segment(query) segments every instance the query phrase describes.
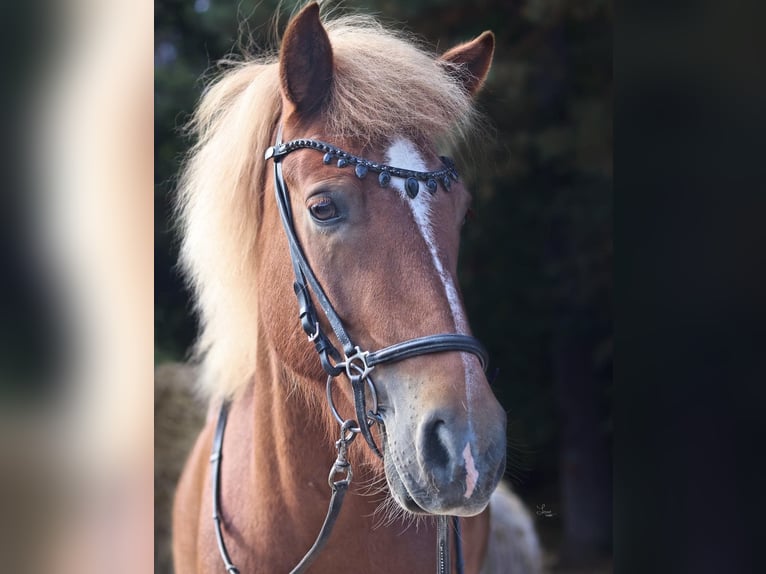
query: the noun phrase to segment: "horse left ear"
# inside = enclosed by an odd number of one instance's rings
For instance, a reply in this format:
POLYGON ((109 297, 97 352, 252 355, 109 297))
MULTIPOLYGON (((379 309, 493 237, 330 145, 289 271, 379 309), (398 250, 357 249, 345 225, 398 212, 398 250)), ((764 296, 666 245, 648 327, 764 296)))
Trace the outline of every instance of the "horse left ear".
POLYGON ((330 90, 333 74, 333 56, 329 37, 320 20, 318 3, 312 2, 299 12, 289 23, 283 38, 280 51, 279 68, 281 89, 286 116, 294 112, 304 117, 318 111, 326 100, 330 90))
POLYGON ((475 96, 481 88, 488 74, 491 64, 494 51, 495 41, 494 34, 490 31, 485 31, 472 41, 461 44, 449 50, 441 56, 440 60, 456 66, 456 71, 466 90, 470 95, 475 96))

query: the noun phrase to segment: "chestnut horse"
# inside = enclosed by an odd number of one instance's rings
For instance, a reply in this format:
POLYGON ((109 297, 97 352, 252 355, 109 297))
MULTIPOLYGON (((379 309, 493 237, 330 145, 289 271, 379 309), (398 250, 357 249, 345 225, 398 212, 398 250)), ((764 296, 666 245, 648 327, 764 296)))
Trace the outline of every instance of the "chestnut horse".
MULTIPOLYGON (((311 572, 433 572, 437 563, 435 514, 459 517, 465 572, 511 571, 512 565, 490 560, 492 527, 488 505, 506 466, 506 416, 485 378, 479 347, 472 340, 456 280, 460 229, 471 199, 451 162, 436 152, 470 133, 477 123, 472 100, 488 75, 495 42, 489 31, 436 57, 404 36, 385 30, 369 17, 349 16, 322 23, 317 4, 311 3, 292 19, 284 33, 278 57, 237 63, 204 94, 191 125, 198 137, 181 179, 179 210, 183 234, 182 262, 193 289, 203 328, 198 347, 204 384, 212 397, 211 412, 178 484, 173 515, 173 555, 177 574, 225 572, 217 535, 240 573, 288 573, 311 547, 324 520, 330 494, 326 475, 340 449, 338 426, 325 394, 326 370, 332 374, 341 357, 330 349, 344 348, 346 371, 329 387, 337 413, 357 415, 346 427, 359 425, 372 445, 380 445, 382 460, 361 439, 347 448, 355 477, 328 541, 311 565, 311 572), (368 366, 364 352, 352 366, 343 332, 361 349, 370 350, 446 333, 444 349, 422 344, 418 353, 400 353, 396 360, 368 366), (316 312, 316 323, 304 324, 310 343, 296 318, 293 284, 313 272, 318 284, 297 290, 303 318, 316 312), (224 437, 216 432, 215 413, 223 402, 229 410, 224 437), (212 473, 210 461, 215 436, 224 441, 212 473), (294 263, 297 256, 305 257, 303 269, 294 263)), ((519 572, 536 571, 534 533, 522 508, 505 505, 505 512, 518 514, 516 534, 527 538, 519 572)))

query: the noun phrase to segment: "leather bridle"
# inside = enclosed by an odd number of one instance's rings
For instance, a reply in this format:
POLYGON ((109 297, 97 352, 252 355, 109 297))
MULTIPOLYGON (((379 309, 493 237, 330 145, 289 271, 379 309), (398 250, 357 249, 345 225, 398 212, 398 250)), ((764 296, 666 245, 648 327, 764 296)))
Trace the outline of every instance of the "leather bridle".
MULTIPOLYGON (((298 301, 301 325, 308 338, 314 345, 323 368, 327 374, 326 392, 329 405, 340 426, 340 439, 336 441, 337 457, 330 470, 328 481, 332 493, 327 515, 315 543, 290 574, 296 574, 305 571, 325 544, 336 520, 352 478, 351 466, 347 458, 347 449, 358 433, 362 434, 372 451, 382 459, 382 453, 369 428, 377 423, 385 435, 383 419, 378 410, 376 389, 371 374, 377 365, 396 362, 420 355, 443 352, 466 352, 474 354, 486 371, 489 356, 482 344, 474 337, 455 333, 431 335, 400 342, 376 351, 364 350, 353 342, 307 261, 296 234, 288 189, 282 173, 282 160, 297 149, 312 149, 324 153, 324 164, 337 159, 337 168, 353 165, 357 177, 364 178, 369 171, 379 173, 379 184, 385 188, 392 177, 406 178, 406 192, 412 199, 416 196, 422 182, 430 193, 435 193, 439 183, 449 192, 450 179, 458 179, 452 160, 443 157, 444 169, 432 172, 418 172, 385 165, 355 156, 327 143, 311 139, 301 139, 282 143, 282 128, 280 124, 275 145, 265 151, 265 160, 273 159, 276 200, 287 238, 295 277, 294 288, 298 301), (356 419, 344 420, 338 413, 332 400, 332 383, 340 374, 345 374, 352 386, 356 419), (341 348, 337 348, 322 329, 310 291, 322 310, 341 348), (373 409, 367 409, 366 390, 370 391, 373 409)), ((239 570, 232 564, 223 539, 220 509, 220 469, 223 439, 229 405, 225 401, 221 408, 213 442, 212 462, 213 514, 216 536, 221 557, 229 574, 239 574, 239 570)), ((447 515, 439 515, 437 522, 437 574, 446 574, 450 571, 449 524, 447 515)), ((453 517, 457 570, 462 574, 463 566, 458 517, 453 517)))

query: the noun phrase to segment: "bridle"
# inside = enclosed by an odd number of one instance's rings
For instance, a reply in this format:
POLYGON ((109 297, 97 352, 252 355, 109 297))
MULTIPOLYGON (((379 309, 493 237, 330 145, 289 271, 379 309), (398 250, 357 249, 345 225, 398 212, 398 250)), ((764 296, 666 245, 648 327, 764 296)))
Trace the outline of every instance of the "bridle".
MULTIPOLYGON (((325 544, 339 513, 344 498, 352 479, 351 465, 347 458, 347 449, 358 433, 362 435, 373 452, 379 457, 383 456, 369 428, 377 423, 385 437, 385 425, 378 409, 376 388, 371 373, 377 365, 396 362, 420 355, 443 352, 470 352, 478 358, 483 369, 487 369, 488 355, 482 344, 474 337, 455 333, 431 335, 407 340, 376 351, 363 350, 353 342, 311 268, 301 247, 295 231, 288 189, 282 173, 282 162, 287 155, 299 149, 311 149, 324 153, 323 162, 326 166, 335 161, 338 168, 353 166, 356 177, 363 179, 371 172, 377 173, 379 186, 388 187, 392 177, 405 179, 405 191, 410 198, 416 198, 422 184, 429 193, 435 194, 440 184, 446 193, 458 178, 454 164, 449 158, 441 157, 444 168, 430 172, 419 172, 386 165, 356 156, 327 143, 311 139, 300 139, 282 143, 282 125, 279 126, 275 145, 265 151, 265 160, 273 159, 276 200, 286 234, 295 277, 294 290, 298 300, 300 321, 309 342, 313 343, 323 368, 327 374, 326 393, 329 406, 340 427, 340 439, 336 441, 337 457, 330 470, 328 482, 332 492, 328 512, 315 543, 290 574, 297 574, 305 571, 325 544), (356 419, 343 419, 335 408, 332 397, 332 383, 340 374, 345 374, 352 386, 356 419), (321 327, 310 291, 325 315, 342 350, 337 349, 321 327), (367 409, 366 390, 370 391, 372 409, 367 409)), ((220 468, 224 432, 230 403, 224 402, 221 407, 214 437, 212 456, 213 517, 217 541, 222 560, 229 574, 240 574, 231 561, 223 539, 220 508, 220 468)), ((437 521, 437 574, 446 574, 450 571, 449 524, 447 515, 439 515, 437 521)), ((463 574, 463 565, 459 517, 452 517, 458 574, 463 574)))

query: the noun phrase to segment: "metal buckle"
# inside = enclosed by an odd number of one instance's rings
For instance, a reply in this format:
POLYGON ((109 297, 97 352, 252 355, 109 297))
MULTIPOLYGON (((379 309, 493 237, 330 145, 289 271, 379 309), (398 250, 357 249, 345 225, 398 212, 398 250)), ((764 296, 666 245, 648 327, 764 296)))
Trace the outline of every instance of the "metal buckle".
POLYGON ((342 364, 345 368, 349 380, 356 374, 357 374, 363 379, 368 379, 370 373, 374 370, 375 366, 369 366, 367 362, 367 358, 370 354, 369 351, 362 351, 359 346, 355 346, 354 351, 351 356, 344 354, 344 360, 342 364), (357 372, 352 372, 352 369, 357 372))
POLYGON ((315 331, 312 335, 308 335, 308 342, 309 342, 313 343, 317 338, 319 336, 320 328, 318 321, 316 322, 315 323, 315 331))
POLYGON ((355 421, 349 419, 342 422, 340 430, 340 439, 336 441, 337 457, 330 470, 328 478, 328 483, 333 492, 340 486, 348 487, 351 482, 353 475, 351 465, 347 458, 347 449, 357 436, 352 428, 355 421), (345 473, 345 477, 340 480, 335 480, 336 475, 345 473))

